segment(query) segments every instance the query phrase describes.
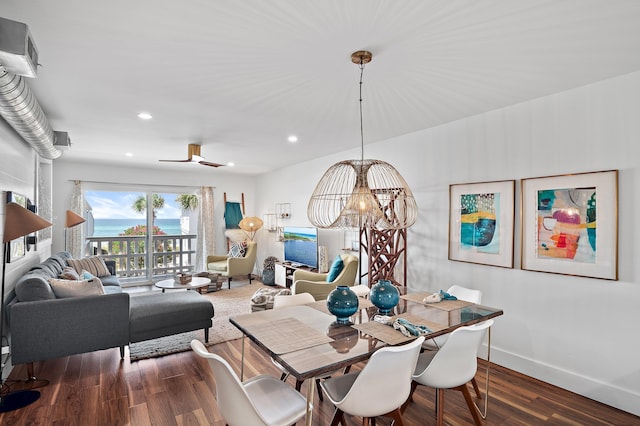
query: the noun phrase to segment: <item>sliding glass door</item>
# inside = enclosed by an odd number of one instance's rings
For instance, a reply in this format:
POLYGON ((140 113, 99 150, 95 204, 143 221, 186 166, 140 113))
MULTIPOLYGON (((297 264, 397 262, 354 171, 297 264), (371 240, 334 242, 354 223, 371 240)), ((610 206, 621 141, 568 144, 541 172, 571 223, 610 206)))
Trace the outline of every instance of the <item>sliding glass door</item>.
POLYGON ((196 230, 198 218, 198 197, 195 193, 125 190, 85 190, 86 212, 87 222, 85 236, 87 253, 100 255, 116 262, 118 275, 123 282, 152 282, 182 272, 193 271, 196 257, 196 230))

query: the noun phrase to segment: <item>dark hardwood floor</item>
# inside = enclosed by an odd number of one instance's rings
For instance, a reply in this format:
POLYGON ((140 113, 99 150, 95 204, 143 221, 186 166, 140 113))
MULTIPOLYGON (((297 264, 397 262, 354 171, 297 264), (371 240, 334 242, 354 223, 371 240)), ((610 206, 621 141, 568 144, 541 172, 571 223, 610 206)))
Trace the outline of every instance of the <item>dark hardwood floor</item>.
MULTIPOLYGON (((207 363, 190 352, 134 362, 120 359, 118 349, 106 350, 36 363, 36 376, 50 380, 50 384, 40 389, 42 395, 39 400, 25 408, 0 415, 0 425, 224 425, 215 401, 215 383, 207 363)), ((640 425, 640 418, 498 366, 491 365, 488 425, 640 425)), ((404 416, 406 425, 434 425, 434 390, 419 386, 404 416)), ((472 418, 460 392, 445 391, 445 424, 464 425, 472 424, 472 418)), ((266 373, 278 376, 278 372, 268 358, 247 340, 245 377, 266 373)), ((239 371, 241 355, 241 340, 236 340, 213 346, 210 350, 223 356, 239 371)), ((313 425, 328 425, 334 408, 328 401, 320 402, 316 396, 314 404, 313 425)), ((24 365, 13 369, 10 379, 20 379, 26 377, 24 365)), ((485 364, 481 364, 477 378, 482 388, 485 364)), ((348 426, 362 424, 360 419, 347 416, 348 426)), ((380 418, 376 424, 389 425, 389 420, 380 418)), ((11 383, 13 389, 19 389, 21 383, 11 383)))

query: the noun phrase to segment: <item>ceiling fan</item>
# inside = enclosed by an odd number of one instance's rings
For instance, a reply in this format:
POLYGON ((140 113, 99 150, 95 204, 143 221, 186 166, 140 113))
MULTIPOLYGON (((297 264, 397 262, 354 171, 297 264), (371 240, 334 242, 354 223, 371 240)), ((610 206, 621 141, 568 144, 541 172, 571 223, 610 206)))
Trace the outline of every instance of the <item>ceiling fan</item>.
POLYGON ((220 167, 225 165, 208 161, 200 155, 201 149, 201 145, 197 144, 188 144, 188 159, 184 160, 158 160, 164 162, 172 162, 193 163, 213 167, 220 167))

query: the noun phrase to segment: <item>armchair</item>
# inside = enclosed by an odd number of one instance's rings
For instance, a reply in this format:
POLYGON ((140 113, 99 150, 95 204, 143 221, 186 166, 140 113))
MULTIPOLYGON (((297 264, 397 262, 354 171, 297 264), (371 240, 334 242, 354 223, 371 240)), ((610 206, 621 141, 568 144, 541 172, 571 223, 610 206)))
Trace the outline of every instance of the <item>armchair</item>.
POLYGON ((330 292, 339 285, 353 286, 358 272, 358 257, 351 254, 341 254, 344 265, 342 270, 333 282, 327 282, 328 273, 318 273, 300 269, 296 270, 293 275, 292 294, 307 293, 311 293, 316 300, 325 300, 330 292))
POLYGON ((257 244, 254 242, 248 241, 246 251, 244 257, 231 257, 227 255, 211 255, 207 256, 207 268, 208 272, 220 274, 222 276, 228 278, 228 285, 230 289, 232 277, 244 275, 248 275, 250 285, 256 260, 257 250, 257 244))

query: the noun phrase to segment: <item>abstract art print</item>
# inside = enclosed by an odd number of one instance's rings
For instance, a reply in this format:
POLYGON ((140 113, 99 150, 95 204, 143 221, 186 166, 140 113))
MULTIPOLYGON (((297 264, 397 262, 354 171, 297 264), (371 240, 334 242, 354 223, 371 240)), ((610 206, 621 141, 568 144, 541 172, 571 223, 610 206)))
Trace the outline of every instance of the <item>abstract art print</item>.
POLYGON ((462 184, 451 184, 449 190, 450 199, 449 236, 449 260, 455 260, 511 268, 513 267, 514 194, 515 186, 515 180, 462 184))
POLYGON ((616 280, 617 273, 617 170, 612 171, 585 173, 572 175, 522 179, 523 222, 522 269, 616 280))

